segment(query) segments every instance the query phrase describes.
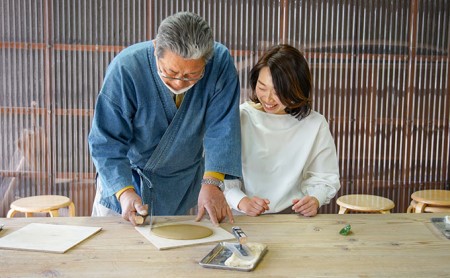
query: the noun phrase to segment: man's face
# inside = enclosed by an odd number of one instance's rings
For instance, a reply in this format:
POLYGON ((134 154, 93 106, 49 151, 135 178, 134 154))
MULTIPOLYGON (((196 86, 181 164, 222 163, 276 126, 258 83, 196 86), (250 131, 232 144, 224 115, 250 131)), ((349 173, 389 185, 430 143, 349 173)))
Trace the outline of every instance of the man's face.
POLYGON ((203 77, 204 72, 205 68, 205 63, 203 59, 185 59, 168 50, 167 49, 164 53, 163 57, 156 57, 157 61, 158 71, 163 81, 173 89, 176 90, 180 90, 194 84, 203 77))

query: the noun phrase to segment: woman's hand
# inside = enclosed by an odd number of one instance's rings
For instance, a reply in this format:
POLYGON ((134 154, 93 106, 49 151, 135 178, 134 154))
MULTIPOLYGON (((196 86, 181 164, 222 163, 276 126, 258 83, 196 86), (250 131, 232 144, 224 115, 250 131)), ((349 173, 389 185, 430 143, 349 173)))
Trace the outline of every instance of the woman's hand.
POLYGON ((310 196, 306 196, 301 199, 295 199, 292 201, 293 205, 292 208, 295 212, 300 214, 304 216, 315 216, 317 213, 319 206, 319 201, 314 197, 310 196))
POLYGON ((250 199, 249 197, 245 197, 240 201, 237 208, 246 213, 246 215, 253 216, 257 216, 261 214, 267 210, 269 210, 269 206, 267 205, 271 202, 267 199, 263 199, 255 196, 250 199))

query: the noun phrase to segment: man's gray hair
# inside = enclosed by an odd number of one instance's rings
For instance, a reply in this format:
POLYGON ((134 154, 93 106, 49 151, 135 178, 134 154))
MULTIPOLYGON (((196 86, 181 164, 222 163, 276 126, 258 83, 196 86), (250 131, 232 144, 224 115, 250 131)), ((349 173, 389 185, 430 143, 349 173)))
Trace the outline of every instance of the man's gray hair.
POLYGON ((160 25, 156 37, 156 56, 162 58, 165 50, 169 50, 182 57, 185 59, 199 59, 203 58, 206 62, 213 56, 214 48, 214 41, 211 28, 203 18, 196 14, 188 12, 179 12, 163 20, 160 25))

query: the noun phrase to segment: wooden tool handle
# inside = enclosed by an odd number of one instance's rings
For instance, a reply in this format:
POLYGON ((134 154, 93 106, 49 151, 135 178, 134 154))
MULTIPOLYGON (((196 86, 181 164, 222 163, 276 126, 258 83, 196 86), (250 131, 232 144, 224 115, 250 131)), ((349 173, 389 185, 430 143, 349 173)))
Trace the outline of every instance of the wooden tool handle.
POLYGON ((135 217, 135 221, 136 225, 142 225, 145 221, 146 216, 143 216, 137 213, 136 213, 135 217))

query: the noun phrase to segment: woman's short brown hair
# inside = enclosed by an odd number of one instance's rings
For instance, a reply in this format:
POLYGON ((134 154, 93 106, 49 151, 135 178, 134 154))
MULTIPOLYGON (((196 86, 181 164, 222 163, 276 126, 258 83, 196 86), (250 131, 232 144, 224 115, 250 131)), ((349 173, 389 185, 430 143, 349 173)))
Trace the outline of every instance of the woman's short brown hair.
POLYGON ((306 117, 310 113, 312 104, 310 95, 312 84, 311 75, 307 61, 299 50, 289 45, 284 44, 280 44, 269 49, 259 60, 250 72, 250 83, 252 90, 252 94, 250 98, 254 103, 259 103, 256 93, 256 87, 260 70, 265 67, 269 68, 272 76, 272 80, 276 93, 282 104, 286 106, 285 112, 299 119, 306 117))

